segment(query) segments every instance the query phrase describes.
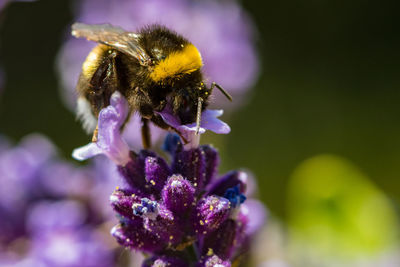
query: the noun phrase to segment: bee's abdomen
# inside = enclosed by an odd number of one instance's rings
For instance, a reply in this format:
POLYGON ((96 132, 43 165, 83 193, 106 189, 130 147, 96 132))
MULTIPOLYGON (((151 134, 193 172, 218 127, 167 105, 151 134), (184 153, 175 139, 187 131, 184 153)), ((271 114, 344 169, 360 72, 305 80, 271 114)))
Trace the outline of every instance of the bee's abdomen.
POLYGON ((94 48, 92 50, 88 55, 82 66, 82 74, 85 78, 89 80, 97 69, 103 60, 106 55, 110 51, 110 47, 102 44, 98 45, 94 48))
POLYGON ((112 93, 118 89, 119 85, 118 76, 115 65, 115 59, 118 55, 117 51, 105 45, 98 45, 90 52, 82 66, 82 71, 76 89, 80 97, 84 97, 90 104, 92 109, 93 114, 97 117, 100 110, 109 104, 109 99, 112 93))

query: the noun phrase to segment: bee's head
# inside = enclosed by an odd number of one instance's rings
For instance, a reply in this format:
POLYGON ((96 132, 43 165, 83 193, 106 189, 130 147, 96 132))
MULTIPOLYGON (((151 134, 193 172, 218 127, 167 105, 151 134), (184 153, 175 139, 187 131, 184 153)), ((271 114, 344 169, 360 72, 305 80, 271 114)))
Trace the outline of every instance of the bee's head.
POLYGON ((201 56, 197 48, 193 44, 189 43, 183 43, 180 45, 180 49, 175 49, 167 53, 163 52, 162 49, 155 47, 153 50, 155 60, 149 76, 151 80, 157 83, 169 83, 174 80, 183 78, 183 77, 192 73, 200 69, 203 65, 201 56))
POLYGON ((175 91, 171 99, 171 103, 173 108, 173 112, 180 117, 181 121, 185 124, 192 123, 195 121, 198 108, 199 104, 202 111, 207 107, 208 103, 208 99, 212 91, 201 81, 188 87, 183 87, 175 91), (199 103, 199 98, 201 100, 199 103))

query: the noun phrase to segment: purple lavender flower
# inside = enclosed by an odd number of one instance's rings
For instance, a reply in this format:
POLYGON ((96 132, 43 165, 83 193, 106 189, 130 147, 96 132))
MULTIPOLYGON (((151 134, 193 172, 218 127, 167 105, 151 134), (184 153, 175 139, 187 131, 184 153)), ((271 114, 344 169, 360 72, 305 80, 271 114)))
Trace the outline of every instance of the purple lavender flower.
MULTIPOLYGON (((171 173, 161 192, 146 181, 144 172, 137 169, 145 169, 146 160, 139 156, 135 156, 130 159, 137 168, 130 170, 125 170, 123 174, 125 178, 134 181, 142 180, 142 183, 130 183, 125 189, 116 189, 110 198, 112 206, 120 218, 120 223, 112 229, 112 234, 121 245, 149 253, 155 256, 146 262, 147 266, 169 266, 160 263, 166 264, 171 255, 182 260, 187 260, 186 264, 196 263, 200 266, 230 266, 230 261, 244 251, 243 245, 248 245, 247 241, 263 224, 259 222, 251 223, 253 217, 258 217, 258 213, 265 214, 262 209, 252 209, 246 206, 245 198, 240 188, 244 188, 236 175, 225 175, 218 179, 215 172, 209 172, 213 177, 207 177, 207 170, 217 162, 213 154, 213 160, 208 160, 205 151, 212 149, 208 146, 201 146, 195 149, 184 150, 182 144, 177 144, 177 148, 172 157, 172 162, 170 166, 166 165, 162 173, 171 173), (206 188, 215 188, 214 184, 227 189, 221 194, 211 194, 206 188), (198 252, 194 255, 190 254, 191 248, 198 252), (225 178, 230 177, 232 181, 225 178)), ((154 158, 154 153, 141 151, 139 155, 151 154, 147 158, 154 158)))
MULTIPOLYGON (((265 213, 262 204, 247 206, 245 194, 247 177, 245 173, 238 171, 229 172, 217 179, 219 156, 216 149, 207 145, 198 146, 199 139, 187 138, 191 143, 184 145, 179 137, 168 136, 164 146, 172 157, 168 162, 153 151, 143 150, 138 152, 130 151, 120 134, 120 127, 125 120, 128 108, 121 94, 117 92, 112 95, 111 105, 101 110, 99 117, 99 141, 75 150, 73 155, 80 160, 103 153, 116 164, 118 172, 125 182, 123 187, 117 187, 110 197, 110 202, 120 222, 112 228, 111 233, 120 245, 147 253, 152 257, 145 261, 144 266, 167 266, 173 264, 185 266, 230 266, 232 260, 244 253, 248 249, 251 238, 262 225, 265 213), (106 116, 102 114, 112 114, 112 116, 106 116)), ((206 110, 200 133, 208 129, 221 133, 229 132, 229 126, 215 118, 220 113, 206 110)), ((167 111, 160 113, 165 121, 179 131, 184 138, 190 137, 189 133, 195 132, 195 125, 180 125, 180 120, 167 111)))

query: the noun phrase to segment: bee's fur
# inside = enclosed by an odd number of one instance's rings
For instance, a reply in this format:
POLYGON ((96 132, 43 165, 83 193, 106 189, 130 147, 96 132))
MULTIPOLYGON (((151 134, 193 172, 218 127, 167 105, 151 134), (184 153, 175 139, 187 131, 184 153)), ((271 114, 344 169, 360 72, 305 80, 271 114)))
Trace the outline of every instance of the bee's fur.
POLYGON ((208 99, 212 89, 205 86, 203 82, 203 75, 201 71, 202 63, 200 53, 188 40, 163 26, 157 25, 151 25, 140 30, 136 43, 150 59, 149 65, 145 65, 127 53, 125 53, 116 47, 104 44, 100 44, 91 51, 83 65, 77 87, 77 91, 80 97, 78 101, 79 113, 85 125, 92 127, 93 123, 84 112, 85 103, 90 103, 92 113, 96 118, 100 110, 109 104, 109 100, 112 93, 117 90, 125 96, 133 112, 138 112, 144 120, 150 120, 158 126, 165 129, 169 128, 156 112, 162 111, 168 101, 172 105, 173 111, 181 119, 182 123, 195 123, 198 101, 199 97, 203 101, 202 110, 208 105, 208 99), (82 102, 84 98, 88 102, 82 102))

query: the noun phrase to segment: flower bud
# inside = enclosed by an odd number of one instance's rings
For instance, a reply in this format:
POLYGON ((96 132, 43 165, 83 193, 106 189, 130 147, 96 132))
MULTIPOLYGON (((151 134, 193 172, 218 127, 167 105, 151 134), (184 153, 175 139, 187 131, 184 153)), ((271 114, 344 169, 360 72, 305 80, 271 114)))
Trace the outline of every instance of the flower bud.
POLYGON ((238 232, 238 228, 240 228, 240 224, 236 220, 230 219, 226 219, 223 223, 217 230, 213 232, 208 234, 204 237, 202 250, 203 254, 212 249, 212 251, 222 259, 229 259, 233 252, 235 247, 235 240, 238 232))
POLYGON ((112 194, 110 197, 110 203, 113 209, 121 215, 127 218, 128 218, 132 219, 134 214, 133 215, 132 206, 136 203, 140 203, 141 199, 137 196, 135 194, 131 194, 130 192, 126 190, 116 189, 112 194))
POLYGON ((199 234, 205 234, 211 231, 215 230, 229 217, 230 211, 230 204, 228 200, 224 198, 215 196, 210 196, 200 201, 200 202, 196 209, 197 214, 196 215, 195 228, 199 234))
POLYGON ((171 172, 169 167, 165 160, 159 157, 147 157, 145 160, 145 165, 144 169, 145 173, 145 178, 149 186, 155 190, 156 192, 160 192, 162 188, 163 188, 168 177, 170 176, 171 172))
POLYGON ((206 175, 205 170, 206 165, 205 162, 205 154, 199 147, 194 149, 186 150, 182 150, 176 153, 174 160, 172 165, 173 173, 178 173, 180 174, 191 182, 198 192, 203 189, 206 175))
POLYGON ((206 168, 205 166, 206 175, 204 183, 205 186, 214 179, 217 174, 218 167, 220 162, 220 158, 219 157, 218 152, 216 149, 209 145, 204 145, 200 147, 205 154, 205 158, 206 168))
POLYGON ((156 155, 152 152, 145 150, 143 150, 137 155, 132 152, 131 151, 130 156, 131 160, 123 166, 118 166, 118 171, 124 178, 127 183, 131 188, 140 192, 144 192, 148 191, 146 187, 145 172, 145 159, 148 157, 155 157, 156 155))
POLYGON ((117 242, 123 246, 128 247, 132 249, 139 249, 146 252, 155 252, 159 251, 164 247, 164 243, 159 240, 156 236, 141 227, 134 227, 131 225, 117 224, 119 225, 114 226, 111 231, 111 235, 116 238, 117 242))
POLYGON ((216 180, 209 186, 208 195, 213 195, 224 196, 225 192, 230 188, 232 188, 238 185, 239 185, 239 192, 243 194, 246 190, 246 183, 247 175, 245 172, 239 171, 231 171, 226 174, 220 178, 216 180))
POLYGON ((190 182, 179 175, 172 175, 168 180, 162 191, 162 197, 164 204, 167 208, 173 212, 178 215, 182 215, 190 209, 193 205, 195 189, 190 182))
POLYGON ((154 217, 148 217, 144 219, 144 228, 161 240, 164 244, 168 244, 168 246, 175 246, 179 244, 182 239, 183 233, 182 229, 182 225, 176 220, 171 212, 161 205, 158 210, 158 216, 154 217))

